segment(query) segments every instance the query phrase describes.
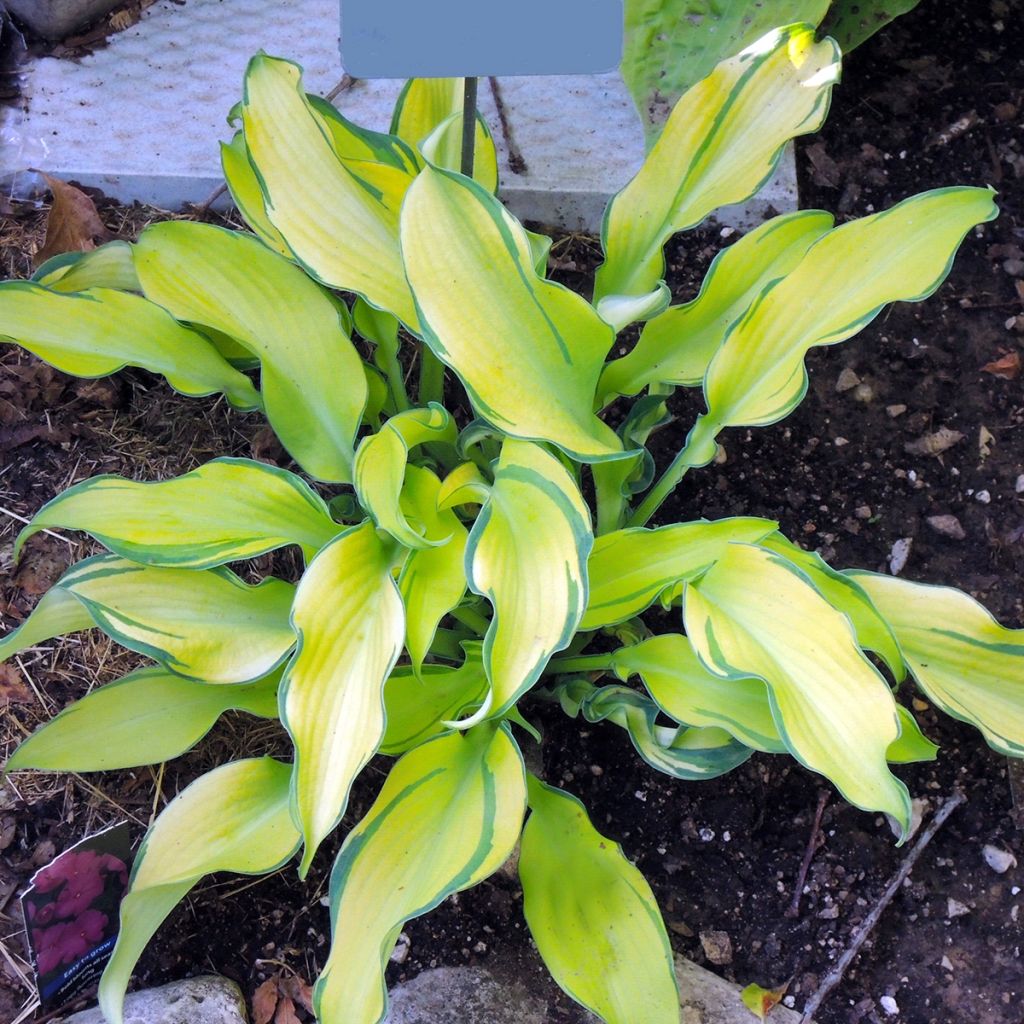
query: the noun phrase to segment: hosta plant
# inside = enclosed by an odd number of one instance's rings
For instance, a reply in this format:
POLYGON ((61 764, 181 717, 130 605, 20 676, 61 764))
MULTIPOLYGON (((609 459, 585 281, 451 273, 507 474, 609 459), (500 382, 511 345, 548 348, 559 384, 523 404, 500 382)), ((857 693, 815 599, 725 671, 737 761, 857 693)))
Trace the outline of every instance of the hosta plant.
POLYGON ((179 478, 145 484, 107 475, 79 482, 41 509, 16 544, 43 528, 86 531, 108 551, 74 564, 0 647, 0 658, 72 631, 96 627, 152 663, 76 702, 21 744, 7 767, 91 771, 162 761, 188 750, 227 708, 280 720, 294 744, 291 761, 255 757, 224 764, 187 787, 156 820, 138 853, 100 1003, 115 1024, 134 963, 164 917, 208 872, 264 873, 297 857, 303 875, 344 813, 353 781, 376 753, 396 759, 374 805, 344 840, 329 883, 333 944, 314 996, 323 1024, 375 1024, 387 1012, 383 970, 403 923, 492 874, 517 846, 526 920, 555 981, 609 1024, 678 1021, 671 948, 650 888, 617 845, 601 836, 576 798, 525 770, 519 744, 533 742, 536 701, 624 731, 651 767, 683 781, 720 776, 752 756, 788 754, 831 781, 848 801, 909 829, 910 795, 890 765, 927 758, 936 750, 893 696, 908 670, 932 702, 978 727, 996 750, 1024 754, 1024 633, 1003 628, 964 593, 861 571, 837 571, 756 516, 647 526, 688 470, 711 462, 722 430, 776 423, 804 397, 808 350, 846 341, 891 302, 923 300, 939 286, 964 235, 996 214, 989 189, 958 187, 930 191, 841 227, 820 210, 776 216, 723 251, 693 302, 670 306, 662 248, 671 235, 752 194, 771 172, 788 140, 820 126, 840 67, 837 46, 802 24, 773 31, 686 92, 636 177, 609 203, 602 233, 604 256, 590 299, 546 279, 547 238, 526 230, 496 199, 496 159, 485 125, 479 123, 473 177, 458 174, 461 81, 412 81, 401 96, 389 134, 366 132, 305 91, 296 65, 260 54, 249 65, 234 139, 222 150, 226 179, 252 234, 183 221, 149 226, 134 246, 120 242, 46 264, 33 280, 0 286, 0 329, 6 337, 68 373, 92 377, 141 366, 189 397, 221 394, 240 411, 262 411, 295 463, 295 472, 245 459, 219 458, 179 478), (657 468, 646 446, 675 388, 703 386, 705 408, 670 465, 657 468), (294 544, 306 567, 298 582, 227 567, 294 544), (677 623, 673 631, 652 636, 642 614, 660 601, 677 623), (639 341, 618 359, 618 332, 639 322, 639 341))

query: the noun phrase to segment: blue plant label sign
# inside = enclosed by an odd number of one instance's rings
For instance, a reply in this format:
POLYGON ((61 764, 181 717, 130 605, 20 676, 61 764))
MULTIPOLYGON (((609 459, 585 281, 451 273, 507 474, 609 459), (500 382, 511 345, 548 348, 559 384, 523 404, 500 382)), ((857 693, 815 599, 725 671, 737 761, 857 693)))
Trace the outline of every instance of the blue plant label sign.
POLYGON ((623 0, 395 0, 341 0, 341 59, 347 73, 360 79, 385 78, 588 74, 612 70, 621 60, 623 33, 623 0))

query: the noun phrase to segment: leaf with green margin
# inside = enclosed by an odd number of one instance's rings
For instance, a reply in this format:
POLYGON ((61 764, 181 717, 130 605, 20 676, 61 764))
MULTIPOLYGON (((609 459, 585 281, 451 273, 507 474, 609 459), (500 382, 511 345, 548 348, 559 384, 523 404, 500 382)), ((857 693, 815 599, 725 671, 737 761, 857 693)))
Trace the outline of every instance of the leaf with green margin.
POLYGON ((648 148, 654 143, 665 119, 682 94, 710 73, 720 61, 740 52, 776 26, 801 21, 818 24, 830 6, 830 0, 774 0, 767 4, 738 0, 626 0, 624 46, 621 70, 644 125, 648 148))
POLYGON ((72 617, 65 597, 54 597, 55 591, 78 600, 97 626, 121 645, 153 659, 175 674, 209 683, 237 683, 253 681, 271 672, 287 655, 296 641, 288 620, 294 590, 293 584, 271 577, 252 587, 224 567, 200 571, 142 566, 113 555, 97 555, 75 564, 58 580, 23 625, 0 642, 0 658, 7 658, 27 647, 84 626, 83 618, 72 617))
MULTIPOLYGON (((709 366, 703 387, 708 411, 698 423, 707 437, 727 426, 758 426, 774 423, 792 411, 806 393, 807 377, 803 358, 811 347, 842 343, 872 320, 887 304, 896 301, 919 301, 932 294, 945 279, 960 241, 971 228, 998 215, 991 190, 967 187, 940 189, 914 196, 883 212, 847 223, 821 237, 787 276, 765 289, 731 330, 709 366)), ((694 456, 694 465, 713 457, 713 445, 707 443, 694 456)))
POLYGON ((290 544, 299 544, 308 559, 342 529, 330 517, 325 503, 301 478, 285 470, 249 459, 219 458, 179 477, 162 482, 142 483, 114 475, 95 476, 75 485, 48 502, 19 534, 13 551, 16 560, 25 542, 39 530, 59 528, 85 531, 113 552, 138 563, 158 566, 202 569, 262 554, 290 544))
POLYGON ((465 593, 467 584, 464 563, 468 532, 456 515, 450 510, 439 510, 438 504, 441 482, 430 469, 410 465, 406 468, 405 482, 400 501, 405 523, 414 523, 413 530, 422 530, 421 536, 435 546, 419 547, 408 555, 397 582, 406 611, 406 644, 414 670, 419 670, 431 646, 438 626, 445 615, 458 605, 465 593))
POLYGON ((101 287, 63 295, 31 282, 11 281, 0 284, 0 340, 12 341, 67 374, 89 378, 106 376, 131 365, 162 375, 175 390, 193 398, 222 392, 237 409, 261 409, 262 401, 248 378, 229 365, 205 336, 181 324, 159 305, 133 294, 101 287))
POLYGON ((168 761, 191 749, 226 710, 241 710, 266 718, 277 718, 277 693, 280 671, 251 684, 224 685, 203 683, 179 677, 158 666, 140 669, 95 690, 69 706, 23 741, 8 761, 6 772, 30 768, 52 771, 88 772, 124 769, 168 761))
POLYGON ((646 323, 634 348, 627 355, 606 365, 597 390, 603 405, 617 395, 636 395, 646 386, 667 383, 688 386, 700 385, 710 362, 732 324, 737 321, 763 289, 795 268, 811 244, 832 227, 832 215, 818 211, 801 211, 772 218, 718 254, 708 270, 696 299, 670 308, 646 323))
POLYGON ((835 37, 845 54, 860 45, 894 19, 914 9, 921 0, 833 0, 822 26, 822 30, 835 37))
POLYGON ((858 570, 848 573, 867 593, 894 632, 911 673, 928 698, 953 717, 977 727, 989 745, 1009 757, 1024 757, 1024 630, 1002 627, 980 603, 956 589, 917 583, 858 570))
POLYGON ((349 120, 329 101, 314 94, 307 94, 306 98, 314 112, 321 117, 336 155, 344 162, 373 163, 381 164, 414 176, 422 167, 414 148, 395 135, 369 130, 349 120))
POLYGON ((346 838, 331 875, 330 899, 333 942, 327 963, 313 991, 318 1020, 343 1020, 351 1024, 375 1024, 383 1019, 388 1007, 384 971, 401 927, 409 919, 427 913, 450 895, 477 884, 497 870, 510 855, 520 834, 527 797, 522 759, 508 726, 485 725, 465 733, 442 736, 416 747, 395 764, 371 809, 346 838))
POLYGON ((121 240, 115 240, 104 244, 91 251, 59 255, 45 262, 32 276, 32 280, 52 290, 64 293, 82 291, 90 288, 99 287, 131 292, 142 292, 134 268, 131 244, 121 240))
POLYGON ((615 531, 596 538, 588 564, 590 592, 588 605, 579 628, 588 631, 626 621, 646 609, 667 589, 683 581, 697 577, 722 556, 731 542, 757 542, 777 529, 776 522, 750 517, 738 517, 715 521, 699 520, 652 529, 632 528, 615 531))
POLYGON ((405 632, 404 609, 392 575, 394 544, 384 542, 368 520, 345 531, 317 554, 298 584, 291 619, 299 638, 296 653, 287 667, 280 692, 281 718, 295 745, 293 812, 303 834, 305 847, 299 874, 304 877, 321 841, 329 834, 344 814, 352 782, 377 750, 385 730, 382 690, 401 650, 405 632))
POLYGON ((43 595, 26 620, 18 627, 0 639, 0 663, 22 651, 52 639, 93 627, 95 622, 88 609, 74 596, 55 585, 43 595))
POLYGON ((902 764, 935 760, 939 748, 924 735, 912 714, 903 705, 896 705, 901 727, 900 735, 889 747, 886 754, 888 762, 902 764))
POLYGON ((266 874, 286 863, 298 848, 299 836, 290 818, 288 797, 291 766, 266 757, 233 761, 200 777, 179 794, 164 810, 150 828, 135 859, 129 890, 121 904, 120 928, 113 954, 103 973, 99 989, 100 1010, 109 1024, 123 1024, 123 998, 132 972, 145 947, 168 914, 204 875, 221 871, 249 874, 266 874))
POLYGON ((740 54, 719 64, 712 73, 688 91, 676 105, 662 133, 637 175, 609 202, 601 234, 606 261, 597 271, 594 298, 598 300, 611 295, 638 296, 650 292, 664 275, 663 246, 672 234, 697 225, 719 206, 741 202, 757 191, 773 172, 787 142, 793 137, 817 130, 825 117, 833 84, 839 77, 839 50, 831 39, 816 43, 812 26, 793 25, 770 32, 740 54))
MULTIPOLYGON (((421 151, 425 159, 433 165, 454 171, 461 171, 463 113, 460 111, 451 115, 439 124, 420 144, 421 151)), ((486 121, 478 113, 475 124, 472 178, 489 192, 496 193, 498 188, 498 161, 494 142, 486 121)))
POLYGON ((400 666, 393 670, 385 685, 384 692, 387 726, 380 753, 395 756, 412 749, 429 739, 450 731, 446 723, 455 719, 468 708, 482 703, 488 690, 488 682, 484 671, 481 643, 471 641, 464 643, 465 660, 457 667, 428 664, 416 671, 410 666, 400 666))
POLYGON ((402 252, 426 341, 437 357, 457 373, 467 390, 476 414, 515 438, 550 440, 578 460, 590 462, 623 457, 618 437, 592 413, 597 382, 615 333, 580 295, 537 276, 529 240, 521 226, 492 195, 462 175, 427 166, 408 191, 401 219, 402 252))
POLYGON ((313 477, 332 482, 351 482, 354 443, 368 395, 362 360, 347 334, 335 301, 299 269, 249 235, 203 224, 178 221, 156 224, 144 231, 135 247, 135 263, 145 294, 180 320, 211 328, 234 338, 260 358, 263 401, 268 420, 290 455, 313 477))
POLYGON ((906 671, 899 645, 892 630, 864 590, 854 580, 829 566, 817 553, 804 550, 780 534, 775 534, 758 541, 759 546, 780 555, 797 567, 832 607, 848 616, 854 629, 858 644, 863 648, 877 654, 891 671, 897 683, 902 682, 906 675, 906 671))
POLYGON ((462 110, 463 104, 465 79, 461 77, 442 78, 412 78, 405 83, 397 99, 390 123, 390 132, 415 148, 440 124, 451 115, 462 110))
POLYGON ((404 546, 414 549, 433 547, 444 542, 443 538, 432 539, 409 524, 400 502, 411 448, 437 441, 454 444, 457 429, 448 412, 439 404, 431 402, 430 407, 407 410, 389 418, 378 433, 366 437, 361 441, 355 457, 354 484, 359 501, 378 527, 386 531, 404 546))
POLYGON ((476 464, 468 461, 458 465, 445 477, 438 494, 438 509, 443 510, 466 504, 485 504, 489 496, 492 483, 486 479, 476 464))
POLYGON ((617 334, 631 323, 649 320, 663 313, 671 300, 671 292, 664 280, 659 282, 648 294, 637 296, 609 295, 599 299, 596 303, 597 312, 613 329, 617 334))
POLYGON ((685 630, 704 665, 725 678, 758 676, 767 682, 774 721, 793 756, 807 767, 828 777, 851 803, 866 810, 886 812, 900 823, 905 840, 910 822, 910 797, 903 783, 889 772, 885 753, 901 731, 895 701, 885 680, 859 649, 849 618, 832 608, 793 565, 775 553, 747 544, 732 544, 702 578, 687 584, 684 599, 685 630))
POLYGON ((571 795, 528 776, 530 816, 523 832, 519 865, 525 916, 533 939, 555 982, 575 1000, 598 1015, 605 1024, 634 1024, 641 1016, 644 1024, 678 1024, 680 1013, 672 950, 654 895, 640 871, 626 858, 620 846, 595 830, 582 804, 571 795))
POLYGON ((262 190, 268 219, 283 236, 295 258, 310 274, 329 287, 353 291, 397 316, 414 331, 418 325, 398 250, 398 211, 404 189, 413 178, 400 172, 390 183, 396 188, 406 181, 398 194, 374 195, 336 154, 330 128, 324 116, 311 105, 302 88, 300 67, 292 63, 260 54, 251 60, 245 77, 245 97, 241 110, 250 158, 262 190))
POLYGON ((251 163, 243 132, 238 130, 229 143, 221 143, 221 164, 226 184, 235 206, 245 222, 263 243, 284 257, 291 259, 291 251, 281 234, 268 218, 259 180, 251 163))
POLYGON ((462 726, 487 715, 502 715, 536 682, 552 654, 565 648, 574 635, 587 602, 587 560, 593 541, 589 510, 572 476, 553 455, 533 443, 506 439, 496 468, 494 486, 470 533, 465 557, 467 578, 471 591, 487 598, 495 612, 484 639, 484 662, 491 689, 481 710, 462 726))

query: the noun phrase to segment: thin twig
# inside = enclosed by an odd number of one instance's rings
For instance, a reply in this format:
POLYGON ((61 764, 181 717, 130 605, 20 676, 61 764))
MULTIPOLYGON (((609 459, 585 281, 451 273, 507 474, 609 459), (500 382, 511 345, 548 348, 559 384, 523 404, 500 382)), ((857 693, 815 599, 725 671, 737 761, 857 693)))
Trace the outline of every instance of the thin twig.
POLYGON ((805 854, 799 870, 790 905, 784 914, 787 918, 795 918, 799 916, 801 896, 805 885, 808 872, 816 852, 824 843, 824 836, 821 829, 823 813, 830 797, 830 793, 827 789, 819 792, 817 806, 805 854))
POLYGON ((513 136, 504 101, 500 87, 496 77, 489 75, 488 80, 494 100, 499 120, 501 131, 507 147, 509 169, 515 174, 521 175, 527 173, 528 166, 513 136))
POLYGON ((858 954, 861 947, 898 890, 909 875, 917 861, 933 837, 949 817, 967 799, 963 793, 958 791, 944 801, 905 858, 878 901, 852 937, 849 945, 839 960, 806 1004, 799 1024, 810 1024, 814 1014, 831 992, 841 981, 849 967, 858 954))
POLYGON ((327 101, 332 102, 338 95, 349 90, 357 80, 357 79, 345 72, 339 82, 324 96, 327 101))

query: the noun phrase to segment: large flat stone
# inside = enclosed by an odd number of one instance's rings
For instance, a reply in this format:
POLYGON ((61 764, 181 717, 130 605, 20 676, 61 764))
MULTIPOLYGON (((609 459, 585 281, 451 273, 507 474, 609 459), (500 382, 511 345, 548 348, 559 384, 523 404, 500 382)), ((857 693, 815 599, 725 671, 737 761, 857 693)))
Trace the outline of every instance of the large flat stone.
POLYGON ((89 25, 109 12, 124 0, 0 0, 0 6, 5 6, 11 14, 37 34, 47 39, 54 40, 62 39, 89 25))
MULTIPOLYGON (((248 1024, 244 999, 238 986, 224 977, 212 975, 204 975, 127 995, 125 1003, 124 1024, 248 1024)), ((64 1024, 106 1024, 105 1019, 97 1007, 63 1018, 64 1024)))

